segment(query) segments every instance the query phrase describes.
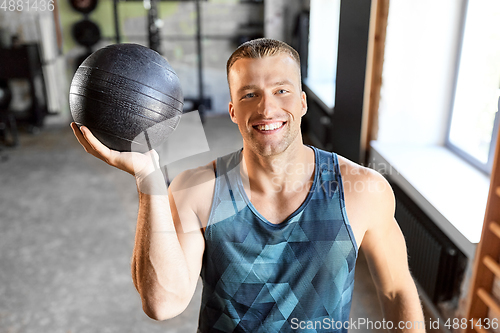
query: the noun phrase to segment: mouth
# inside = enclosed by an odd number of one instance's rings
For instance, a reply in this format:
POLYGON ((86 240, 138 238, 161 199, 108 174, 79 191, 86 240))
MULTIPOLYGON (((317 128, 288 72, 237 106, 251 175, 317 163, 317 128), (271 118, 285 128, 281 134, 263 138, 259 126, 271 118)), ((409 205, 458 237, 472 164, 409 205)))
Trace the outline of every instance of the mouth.
POLYGON ((286 123, 287 122, 277 121, 279 122, 265 123, 257 124, 252 126, 253 128, 262 133, 266 134, 270 134, 279 131, 286 123))

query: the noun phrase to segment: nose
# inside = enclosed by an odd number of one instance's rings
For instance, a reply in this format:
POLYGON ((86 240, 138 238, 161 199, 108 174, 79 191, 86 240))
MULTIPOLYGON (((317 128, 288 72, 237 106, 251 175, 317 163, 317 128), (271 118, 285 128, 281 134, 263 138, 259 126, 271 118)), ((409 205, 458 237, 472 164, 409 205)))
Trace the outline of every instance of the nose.
POLYGON ((260 100, 258 109, 260 114, 266 118, 272 118, 272 116, 278 109, 277 101, 276 100, 274 95, 269 93, 263 93, 262 96, 261 100, 260 100))

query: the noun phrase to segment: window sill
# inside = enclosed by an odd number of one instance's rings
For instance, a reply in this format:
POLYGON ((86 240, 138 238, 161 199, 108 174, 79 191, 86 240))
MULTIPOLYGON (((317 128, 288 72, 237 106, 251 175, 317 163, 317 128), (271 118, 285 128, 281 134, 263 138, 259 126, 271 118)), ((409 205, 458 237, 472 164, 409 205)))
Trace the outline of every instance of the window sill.
POLYGON ((446 148, 441 146, 428 146, 394 143, 389 144, 371 141, 371 158, 369 166, 385 174, 405 191, 436 224, 463 252, 470 259, 474 258, 476 245, 480 241, 490 182, 489 177, 464 161, 446 148))

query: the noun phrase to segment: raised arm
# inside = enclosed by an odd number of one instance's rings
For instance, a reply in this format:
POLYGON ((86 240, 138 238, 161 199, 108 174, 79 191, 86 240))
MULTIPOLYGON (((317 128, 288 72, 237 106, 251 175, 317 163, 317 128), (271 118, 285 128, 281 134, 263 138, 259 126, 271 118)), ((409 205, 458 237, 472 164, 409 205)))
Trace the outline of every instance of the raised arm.
POLYGON ((111 165, 135 176, 139 197, 139 208, 134 248, 132 260, 132 276, 134 284, 141 297, 144 311, 151 318, 161 320, 176 316, 186 308, 195 290, 201 268, 204 245, 204 240, 198 216, 202 212, 199 204, 208 200, 211 202, 210 181, 204 184, 202 191, 196 185, 200 181, 195 181, 198 176, 209 178, 213 171, 206 167, 184 172, 174 180, 168 190, 158 164, 158 156, 154 150, 144 154, 127 152, 122 153, 108 149, 97 140, 86 127, 79 128, 73 123, 72 128, 78 140, 87 152, 111 165))
POLYGON ((187 307, 194 293, 200 272, 204 247, 204 240, 197 215, 191 206, 194 196, 189 197, 183 196, 176 191, 172 190, 183 185, 181 181, 191 177, 196 177, 196 171, 189 171, 175 178, 168 190, 169 194, 159 192, 158 185, 165 182, 160 172, 138 180, 139 196, 139 208, 135 242, 132 263, 132 275, 136 288, 141 296, 144 310, 147 315, 153 319, 162 320, 173 317, 181 313, 187 307))

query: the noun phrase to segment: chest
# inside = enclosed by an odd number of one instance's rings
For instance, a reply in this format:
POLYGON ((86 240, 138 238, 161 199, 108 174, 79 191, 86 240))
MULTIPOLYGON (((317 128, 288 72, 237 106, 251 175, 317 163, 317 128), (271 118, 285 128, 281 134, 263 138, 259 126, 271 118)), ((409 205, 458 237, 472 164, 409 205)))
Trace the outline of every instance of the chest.
POLYGON ((246 193, 255 209, 268 221, 274 224, 278 224, 284 221, 298 209, 305 201, 309 193, 309 188, 296 191, 285 191, 264 195, 246 190, 246 193))

